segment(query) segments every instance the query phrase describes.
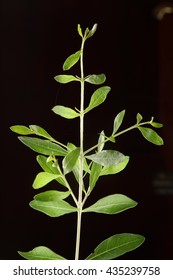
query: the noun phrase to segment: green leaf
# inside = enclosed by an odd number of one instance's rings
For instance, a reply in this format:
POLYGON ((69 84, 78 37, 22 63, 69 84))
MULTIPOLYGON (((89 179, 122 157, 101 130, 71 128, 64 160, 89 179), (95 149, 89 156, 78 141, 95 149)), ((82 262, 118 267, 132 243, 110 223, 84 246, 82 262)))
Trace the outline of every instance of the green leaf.
POLYGON ((91 30, 90 30, 87 28, 85 32, 87 35, 87 39, 93 36, 97 29, 98 24, 94 24, 91 30))
POLYGON ((106 81, 106 77, 105 74, 97 74, 99 75, 94 74, 92 75, 91 75, 85 79, 85 81, 91 84, 98 85, 99 85, 105 82, 106 81))
POLYGON ((38 246, 32 250, 27 252, 18 251, 19 255, 28 260, 65 260, 65 258, 57 254, 48 248, 44 246, 38 246))
POLYGON ((113 166, 107 166, 103 167, 101 172, 100 176, 107 175, 115 174, 120 172, 125 169, 125 168, 127 165, 129 161, 129 156, 125 156, 124 160, 121 162, 113 166))
POLYGON ((104 140, 105 142, 105 134, 103 130, 100 134, 98 141, 98 152, 101 152, 103 149, 105 144, 104 140))
POLYGON ((72 109, 64 106, 58 105, 57 105, 52 109, 54 113, 61 116, 62 117, 69 119, 73 119, 80 116, 81 115, 72 109))
POLYGON ((81 81, 79 79, 72 75, 58 75, 54 77, 55 80, 60 83, 64 84, 74 81, 81 81))
POLYGON ((86 156, 86 158, 92 160, 92 161, 102 165, 103 166, 114 166, 125 160, 125 156, 121 153, 117 151, 111 150, 103 150, 103 151, 95 153, 95 154, 88 156, 86 156))
POLYGON ((113 194, 100 199, 95 203, 89 207, 84 209, 83 212, 92 212, 106 214, 116 214, 131 208, 135 207, 137 204, 138 203, 124 195, 118 194, 113 194))
POLYGON ((94 162, 92 165, 90 174, 89 181, 90 191, 92 191, 95 186, 96 183, 99 178, 102 168, 102 166, 101 165, 94 162))
POLYGON ((53 139, 49 133, 44 129, 41 127, 37 125, 30 125, 29 127, 33 134, 35 133, 37 135, 41 136, 50 140, 54 140, 53 139))
POLYGON ((80 58, 81 54, 81 50, 78 51, 68 57, 65 61, 63 65, 63 70, 68 70, 78 62, 80 58))
POLYGON ((160 128, 163 127, 163 124, 155 122, 151 122, 150 124, 154 127, 156 128, 160 128))
POLYGON ((138 127, 138 128, 145 139, 152 143, 156 145, 163 145, 163 140, 155 131, 150 128, 144 127, 138 127))
POLYGON ((141 114, 139 112, 136 116, 137 123, 140 123, 143 118, 141 114))
POLYGON ((98 88, 93 94, 91 97, 89 105, 85 110, 85 113, 88 112, 94 108, 98 106, 104 102, 106 98, 108 93, 110 92, 111 88, 107 86, 103 86, 103 87, 98 88))
POLYGON ((79 23, 77 26, 78 33, 83 39, 82 29, 79 23))
MULTIPOLYGON (((47 157, 40 155, 38 155, 36 159, 37 159, 37 161, 44 171, 50 173, 61 175, 61 174, 56 165, 52 165, 54 164, 50 161, 50 162, 47 161, 47 157)), ((66 187, 67 187, 67 185, 63 177, 59 176, 61 177, 57 177, 55 180, 62 185, 66 187)), ((57 162, 56 164, 58 164, 57 162)))
POLYGON ((64 172, 65 175, 70 172, 71 172, 75 165, 79 157, 80 152, 80 148, 77 148, 73 150, 68 153, 64 158, 62 163, 64 172))
POLYGON ((70 191, 63 192, 54 190, 49 190, 38 194, 34 196, 34 200, 45 201, 58 201, 66 198, 70 195, 70 191))
POLYGON ((22 135, 26 135, 33 134, 33 132, 31 132, 31 131, 28 127, 21 125, 13 125, 15 126, 11 126, 10 129, 12 131, 18 134, 22 135))
POLYGON ((43 187, 52 181, 56 179, 62 175, 59 175, 46 172, 41 172, 39 173, 38 173, 33 183, 33 187, 34 189, 38 189, 43 187))
POLYGON ((94 251, 94 252, 89 255, 86 259, 89 260, 107 260, 114 259, 120 256, 137 248, 143 243, 145 239, 143 236, 136 234, 126 233, 122 233, 124 234, 117 234, 110 237, 99 244, 94 251))
POLYGON ((29 205, 30 205, 30 207, 47 215, 51 217, 58 217, 67 214, 72 213, 77 211, 77 208, 74 207, 70 205, 70 204, 63 200, 52 201, 48 201, 32 200, 29 205))
POLYGON ((117 115, 114 120, 113 128, 113 132, 112 135, 113 135, 117 132, 121 125, 123 121, 125 113, 125 110, 124 110, 119 113, 117 115))
POLYGON ((42 154, 45 155, 65 156, 67 154, 66 150, 65 150, 60 146, 56 144, 51 142, 48 140, 43 140, 38 138, 23 136, 19 137, 18 137, 21 142, 34 151, 42 154))

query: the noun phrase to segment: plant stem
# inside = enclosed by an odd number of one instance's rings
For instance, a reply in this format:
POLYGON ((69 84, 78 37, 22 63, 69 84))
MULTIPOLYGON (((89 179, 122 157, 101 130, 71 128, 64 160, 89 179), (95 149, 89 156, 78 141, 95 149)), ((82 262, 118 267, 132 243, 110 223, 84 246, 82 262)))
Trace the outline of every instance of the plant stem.
POLYGON ((75 260, 78 260, 79 258, 80 241, 81 231, 81 227, 82 211, 83 203, 82 205, 82 201, 83 181, 83 166, 84 150, 83 146, 84 138, 84 78, 83 59, 83 53, 85 38, 82 39, 81 50, 80 64, 81 76, 81 88, 80 107, 80 153, 79 162, 80 160, 79 167, 79 181, 78 200, 78 205, 77 224, 76 241, 75 260))

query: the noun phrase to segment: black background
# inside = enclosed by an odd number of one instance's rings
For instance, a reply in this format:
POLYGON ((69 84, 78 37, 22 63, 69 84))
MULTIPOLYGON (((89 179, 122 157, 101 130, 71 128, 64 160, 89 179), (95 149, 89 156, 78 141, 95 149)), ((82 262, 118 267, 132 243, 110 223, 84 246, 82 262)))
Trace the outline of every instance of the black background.
MULTIPOLYGON (((105 103, 91 112, 86 119, 85 126, 85 148, 89 147, 97 142, 98 134, 103 128, 108 135, 111 131, 114 117, 121 110, 126 109, 126 115, 123 127, 130 125, 135 123, 136 114, 140 112, 147 121, 154 115, 157 122, 164 122, 164 129, 159 130, 160 135, 168 137, 164 147, 157 147, 145 141, 137 131, 133 131, 119 138, 115 144, 109 144, 108 148, 114 148, 129 155, 131 159, 126 169, 122 173, 101 179, 94 191, 90 203, 106 194, 121 193, 129 196, 140 203, 135 208, 114 216, 88 214, 83 217, 81 245, 81 258, 85 258, 102 240, 115 233, 128 232, 138 233, 146 236, 146 242, 138 249, 126 255, 124 259, 171 259, 173 246, 172 241, 173 228, 172 223, 172 194, 165 192, 162 196, 155 191, 153 183, 159 173, 172 174, 173 167, 167 159, 172 152, 167 144, 172 136, 170 122, 165 113, 171 110, 170 99, 168 103, 162 103, 163 95, 161 84, 162 73, 165 60, 161 58, 162 35, 165 22, 171 20, 172 15, 167 15, 160 23, 153 17, 153 10, 160 1, 148 0, 100 1, 96 0, 90 1, 69 0, 65 1, 49 0, 18 0, 14 1, 6 0, 1 0, 1 151, 1 231, 0 259, 21 259, 16 250, 27 251, 39 245, 43 245, 70 259, 74 258, 76 215, 69 215, 56 219, 50 218, 30 208, 28 203, 36 193, 32 188, 32 182, 40 169, 36 162, 34 152, 30 150, 19 142, 16 136, 9 130, 10 126, 17 124, 29 125, 36 124, 43 127, 56 138, 61 141, 79 144, 78 129, 78 121, 61 119, 50 110, 57 104, 74 107, 79 105, 79 87, 74 83, 61 86, 53 79, 55 75, 62 73, 62 65, 66 57, 80 48, 80 38, 77 33, 77 24, 80 23, 83 29, 92 27, 94 23, 98 22, 98 29, 95 35, 86 43, 85 62, 85 75, 104 72, 107 77, 106 85, 109 85, 112 89, 105 103)), ((92 86, 87 88, 86 105, 96 86, 92 86)), ((79 71, 76 66, 68 73, 75 74, 79 71)), ((172 35, 167 34, 168 46, 172 41, 172 35)), ((169 63, 173 63, 171 56, 169 63)))

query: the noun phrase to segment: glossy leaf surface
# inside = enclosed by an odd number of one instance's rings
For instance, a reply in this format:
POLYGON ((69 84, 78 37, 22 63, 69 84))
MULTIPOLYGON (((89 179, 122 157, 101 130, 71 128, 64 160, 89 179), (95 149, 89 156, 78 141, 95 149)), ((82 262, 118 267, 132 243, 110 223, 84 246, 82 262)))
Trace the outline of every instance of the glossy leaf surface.
POLYGON ((80 116, 81 115, 72 109, 64 106, 58 105, 57 105, 52 109, 54 113, 61 116, 62 117, 69 119, 73 119, 80 116))
POLYGON ((145 239, 143 236, 136 234, 126 233, 122 233, 124 234, 120 234, 114 235, 105 240, 99 244, 96 248, 93 253, 90 254, 87 258, 87 260, 109 260, 114 259, 120 256, 137 248, 143 243, 145 239))
POLYGON ((103 166, 114 166, 125 160, 125 156, 121 153, 117 151, 111 150, 105 150, 101 151, 89 156, 87 156, 85 157, 97 163, 102 165, 103 166))
POLYGON ((64 156, 67 154, 66 150, 65 150, 60 146, 47 140, 43 140, 38 138, 32 137, 22 136, 18 138, 20 139, 19 140, 28 147, 32 149, 34 151, 44 155, 49 155, 47 156, 54 154, 52 155, 59 156, 64 156))
POLYGON ((152 143, 156 145, 163 145, 163 140, 155 131, 150 128, 144 127, 138 127, 138 128, 145 139, 152 143))
POLYGON ((113 194, 100 199, 95 203, 89 207, 84 209, 83 212, 92 212, 106 214, 116 214, 131 208, 135 207, 137 204, 138 203, 124 195, 120 194, 113 194))
POLYGON ((68 70, 78 62, 80 58, 81 52, 81 50, 78 51, 68 57, 65 61, 63 65, 63 70, 68 70))
POLYGON ((44 192, 43 192, 36 195, 34 197, 35 200, 46 201, 58 201, 66 198, 70 195, 70 191, 62 192, 63 191, 49 190, 44 192))
POLYGON ((58 217, 67 214, 72 213, 77 211, 78 210, 74 207, 70 205, 70 204, 63 200, 59 200, 55 201, 56 200, 46 201, 42 201, 34 199, 29 203, 30 207, 47 215, 51 217, 58 217))
POLYGON ((32 250, 27 252, 18 251, 19 255, 20 255, 24 258, 30 260, 65 260, 65 258, 57 254, 48 248, 44 246, 38 246, 32 250))
POLYGON ((18 134, 23 135, 28 135, 33 134, 31 130, 27 127, 22 125, 13 125, 15 126, 11 126, 10 129, 12 131, 18 134))

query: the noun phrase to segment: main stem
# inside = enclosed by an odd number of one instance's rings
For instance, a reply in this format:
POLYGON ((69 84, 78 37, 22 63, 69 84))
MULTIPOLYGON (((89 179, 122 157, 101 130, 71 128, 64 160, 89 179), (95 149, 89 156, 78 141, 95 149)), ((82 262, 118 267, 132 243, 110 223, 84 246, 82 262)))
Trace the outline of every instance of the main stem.
POLYGON ((79 259, 80 239, 81 233, 81 229, 82 209, 82 200, 83 180, 83 166, 84 150, 83 146, 84 138, 84 77, 83 60, 83 56, 84 42, 85 42, 84 38, 83 38, 81 46, 80 69, 81 71, 81 88, 80 107, 80 154, 79 161, 80 159, 79 170, 79 183, 78 202, 78 207, 77 222, 76 241, 75 260, 77 260, 79 259))

